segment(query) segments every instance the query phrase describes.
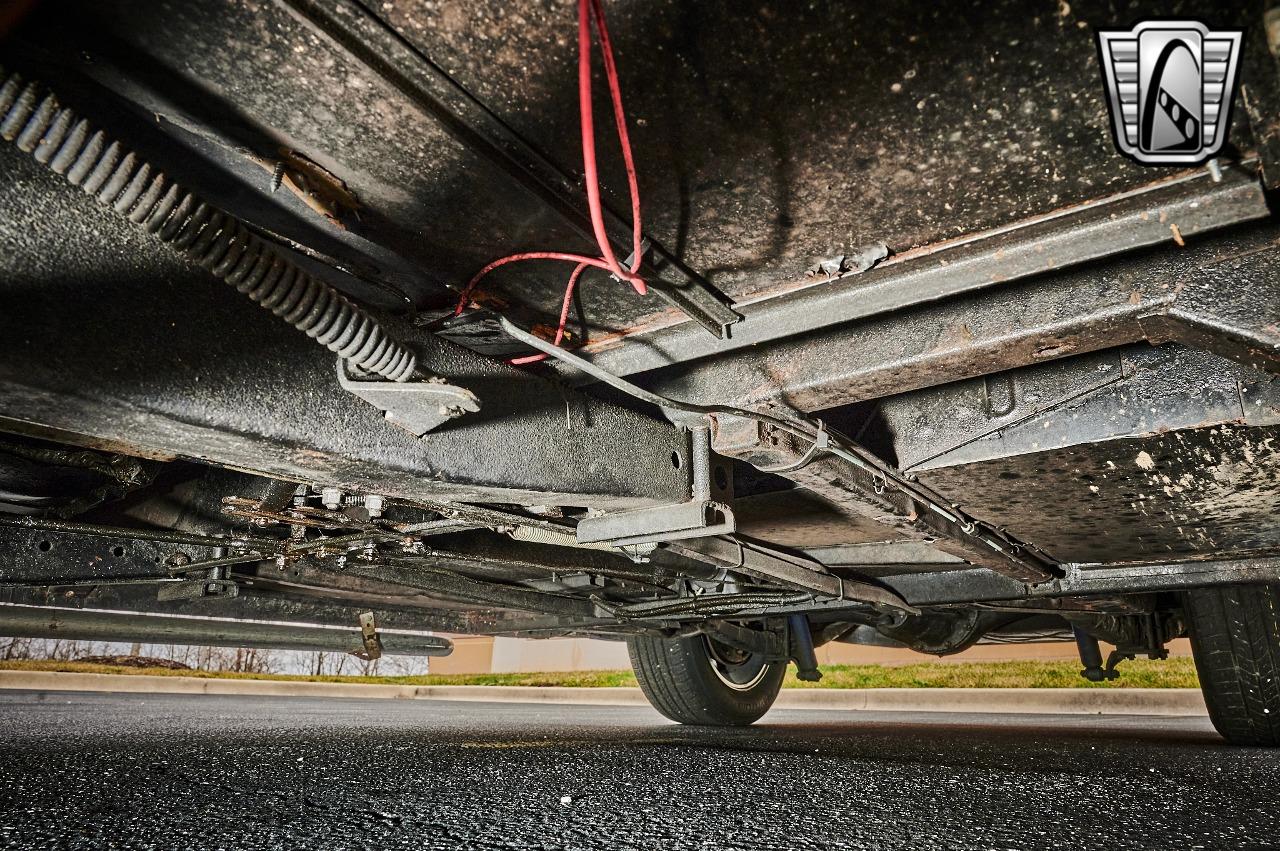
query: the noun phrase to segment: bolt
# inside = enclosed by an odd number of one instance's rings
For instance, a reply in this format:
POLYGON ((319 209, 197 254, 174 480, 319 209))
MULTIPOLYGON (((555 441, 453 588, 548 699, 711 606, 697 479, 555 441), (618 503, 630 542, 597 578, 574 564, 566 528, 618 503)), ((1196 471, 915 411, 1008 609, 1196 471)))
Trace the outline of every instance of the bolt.
POLYGON ((376 518, 381 516, 384 506, 384 497, 380 495, 372 494, 364 497, 363 503, 371 518, 376 518))
POLYGON ((1217 158, 1211 158, 1206 164, 1209 172, 1212 178, 1213 182, 1218 183, 1222 182, 1223 176, 1221 165, 1217 158))
POLYGON ((329 487, 324 487, 321 492, 321 502, 326 509, 333 510, 338 510, 341 506, 344 496, 343 491, 337 488, 329 487))

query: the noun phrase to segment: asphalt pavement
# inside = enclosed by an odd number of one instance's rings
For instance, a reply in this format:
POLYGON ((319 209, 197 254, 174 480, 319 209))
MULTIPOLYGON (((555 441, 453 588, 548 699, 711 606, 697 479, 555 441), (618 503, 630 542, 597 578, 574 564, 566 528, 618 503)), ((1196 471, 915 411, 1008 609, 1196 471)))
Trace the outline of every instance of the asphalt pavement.
POLYGON ((976 849, 1273 848, 1280 846, 1280 753, 1225 746, 1203 718, 775 711, 751 729, 704 729, 673 726, 647 708, 266 697, 29 692, 0 692, 0 848, 632 848, 637 849, 972 848, 976 849))

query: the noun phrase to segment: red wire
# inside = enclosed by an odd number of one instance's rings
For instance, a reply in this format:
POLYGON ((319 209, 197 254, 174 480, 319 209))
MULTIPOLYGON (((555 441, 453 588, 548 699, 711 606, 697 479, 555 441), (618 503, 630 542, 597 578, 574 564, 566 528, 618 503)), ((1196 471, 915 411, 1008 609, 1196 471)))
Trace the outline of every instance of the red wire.
MULTIPOLYGON (((623 105, 616 64, 614 58, 611 39, 608 32, 601 0, 590 0, 598 31, 615 120, 616 128, 627 174, 633 226, 633 263, 630 270, 633 274, 638 271, 641 261, 641 244, 642 240, 641 209, 637 175, 623 105)), ((637 290, 643 295, 646 290, 637 290)))
MULTIPOLYGON (((639 294, 644 295, 647 291, 644 281, 638 275, 624 270, 619 264, 608 239, 604 221, 596 157, 592 95, 590 40, 590 26, 593 8, 598 9, 597 0, 579 0, 579 100, 584 174, 592 227, 600 250, 614 276, 630 282, 639 294)), ((596 11, 596 23, 601 39, 602 53, 605 57, 606 75, 610 89, 616 122, 620 129, 620 139, 624 152, 624 160, 628 163, 629 191, 631 187, 630 177, 633 167, 626 141, 625 116, 620 113, 621 101, 620 90, 609 50, 610 44, 601 11, 596 11)), ((638 210, 638 205, 633 192, 633 210, 638 210)), ((638 264, 638 238, 636 244, 636 263, 638 264)), ((633 218, 633 228, 639 222, 633 218)))
POLYGON ((610 270, 605 260, 574 253, 547 251, 534 251, 510 255, 491 262, 477 272, 464 288, 454 312, 455 316, 460 315, 465 309, 469 302, 471 294, 482 279, 495 269, 510 263, 531 260, 546 259, 573 262, 602 269, 610 270))
MULTIPOLYGON (((517 253, 493 261, 476 273, 461 292, 453 315, 460 315, 470 303, 470 297, 482 279, 494 270, 509 263, 541 259, 557 260, 577 263, 566 287, 555 342, 558 346, 564 337, 574 288, 586 267, 602 268, 628 283, 641 295, 647 294, 647 286, 640 274, 642 229, 638 182, 623 106, 618 76, 601 0, 579 0, 579 99, 584 175, 593 231, 602 256, 598 258, 567 252, 539 251, 517 253), (610 243, 605 229, 594 140, 594 121, 591 88, 590 28, 593 20, 599 37, 614 117, 627 175, 632 214, 633 261, 629 269, 619 263, 610 243)), ((510 360, 514 364, 532 363, 545 359, 544 354, 510 360)))
MULTIPOLYGON (((589 265, 585 263, 580 263, 573 271, 566 286, 558 325, 554 340, 555 345, 560 345, 565 335, 574 289, 581 275, 589 265)), ((513 365, 521 365, 539 362, 547 358, 546 354, 539 354, 518 358, 514 358, 507 362, 513 365)))

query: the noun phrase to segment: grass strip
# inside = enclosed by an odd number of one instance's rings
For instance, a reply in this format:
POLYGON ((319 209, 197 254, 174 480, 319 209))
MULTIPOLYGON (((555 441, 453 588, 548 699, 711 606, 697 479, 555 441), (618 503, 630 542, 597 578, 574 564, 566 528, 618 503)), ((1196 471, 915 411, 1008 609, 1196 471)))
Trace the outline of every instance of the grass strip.
MULTIPOLYGON (((890 666, 868 665, 823 665, 823 679, 815 684, 796 681, 792 669, 783 685, 790 688, 841 688, 848 689, 891 688, 1198 688, 1198 681, 1191 658, 1179 657, 1163 661, 1139 659, 1121 664, 1121 678, 1101 684, 1090 683, 1079 676, 1080 664, 1068 661, 934 662, 890 666)), ((474 674, 442 674, 411 676, 320 676, 277 674, 253 674, 155 668, 138 668, 69 661, 35 660, 0 661, 0 670, 14 670, 241 679, 369 684, 519 686, 548 687, 636 687, 635 676, 627 670, 601 671, 474 674)))

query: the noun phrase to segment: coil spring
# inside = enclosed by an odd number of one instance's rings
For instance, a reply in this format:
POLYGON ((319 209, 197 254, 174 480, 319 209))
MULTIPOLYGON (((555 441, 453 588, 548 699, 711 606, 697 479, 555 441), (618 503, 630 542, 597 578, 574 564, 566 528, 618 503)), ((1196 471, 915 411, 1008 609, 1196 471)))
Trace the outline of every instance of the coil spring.
POLYGON ((408 379, 415 372, 415 354, 389 338, 377 321, 325 283, 308 274, 251 231, 243 223, 166 178, 163 173, 68 109, 36 82, 27 81, 0 66, 0 136, 142 228, 180 250, 235 289, 362 370, 396 382, 408 379))

